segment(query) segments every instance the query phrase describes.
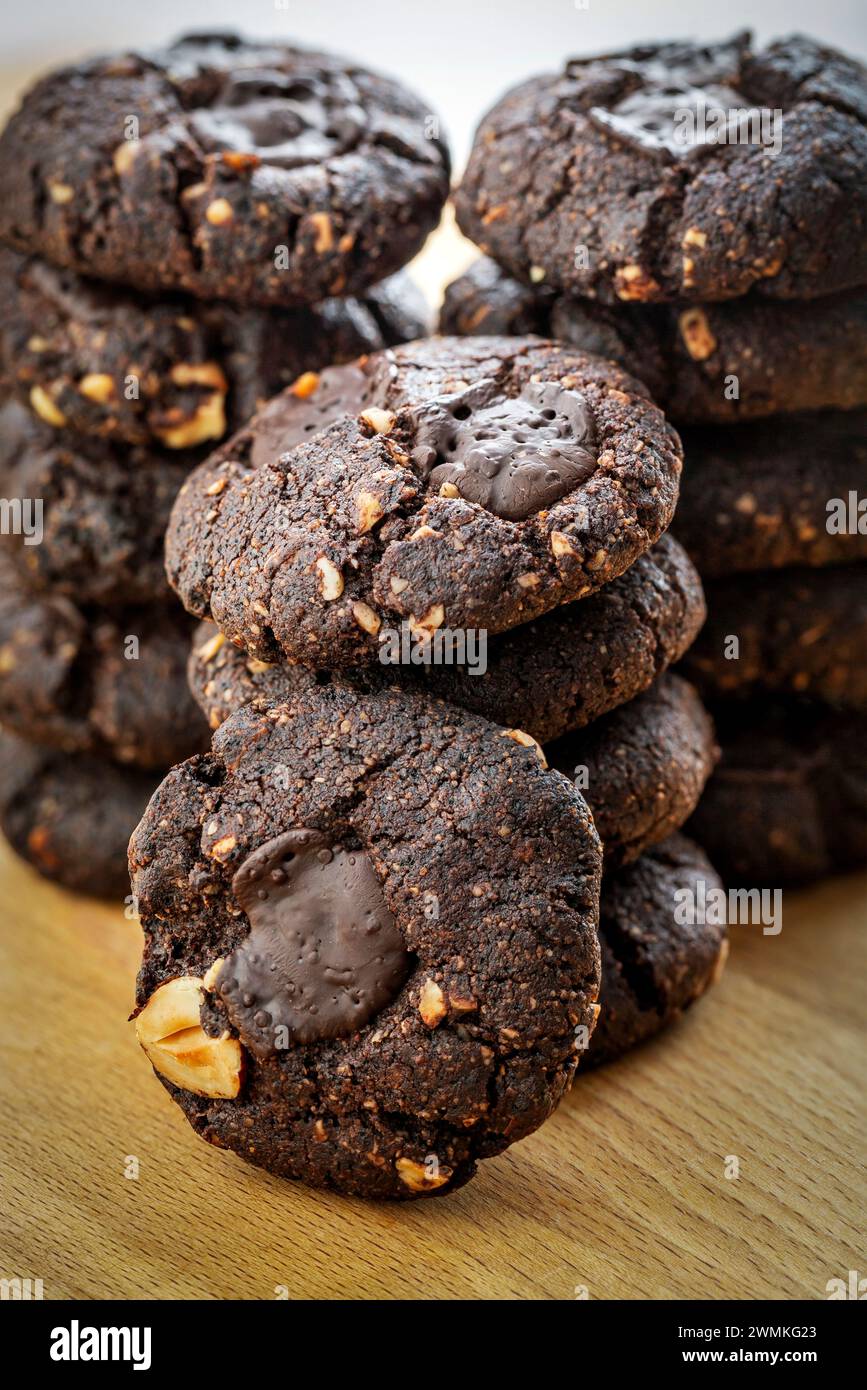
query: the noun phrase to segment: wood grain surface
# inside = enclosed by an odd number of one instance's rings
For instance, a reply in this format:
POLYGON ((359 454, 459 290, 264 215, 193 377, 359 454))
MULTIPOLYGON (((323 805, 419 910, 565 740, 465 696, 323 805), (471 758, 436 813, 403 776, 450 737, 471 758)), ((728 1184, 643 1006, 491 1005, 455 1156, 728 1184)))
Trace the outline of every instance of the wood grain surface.
POLYGON ((780 936, 736 928, 729 966, 721 984, 670 1032, 614 1066, 579 1078, 560 1110, 538 1133, 482 1167, 475 1181, 453 1197, 407 1205, 367 1204, 281 1182, 198 1140, 141 1055, 128 1022, 139 944, 139 927, 118 909, 69 895, 43 882, 0 842, 0 1276, 42 1278, 45 1298, 296 1299, 574 1299, 585 1288, 590 1298, 824 1297, 827 1280, 863 1266, 865 1029, 863 980, 867 963, 867 876, 843 879, 785 898, 780 936), (724 1176, 729 1155, 739 1158, 739 1178, 724 1176))

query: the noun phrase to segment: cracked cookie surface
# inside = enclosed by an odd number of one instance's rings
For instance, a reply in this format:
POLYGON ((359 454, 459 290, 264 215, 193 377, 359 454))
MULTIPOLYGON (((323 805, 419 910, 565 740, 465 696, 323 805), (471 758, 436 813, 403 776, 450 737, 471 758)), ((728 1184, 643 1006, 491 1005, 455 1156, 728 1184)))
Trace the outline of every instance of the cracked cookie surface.
POLYGON ((755 49, 748 33, 702 47, 688 42, 651 44, 603 56, 568 61, 561 73, 533 78, 507 93, 482 120, 456 200, 458 223, 466 234, 520 280, 606 301, 715 301, 741 296, 751 289, 774 298, 807 299, 867 282, 867 73, 859 62, 799 34, 755 49))
POLYGON ((327 54, 225 34, 190 34, 163 50, 98 58, 51 73, 30 89, 0 140, 0 239, 22 252, 34 252, 55 264, 152 292, 175 289, 252 303, 292 305, 358 292, 396 270, 413 256, 438 221, 449 187, 449 161, 433 112, 398 83, 327 54))
POLYGON ((267 309, 178 295, 148 296, 96 281, 8 250, 0 250, 0 352, 8 384, 45 422, 55 427, 157 449, 187 450, 215 443, 244 424, 264 402, 306 372, 423 335, 428 327, 427 305, 407 275, 399 274, 366 292, 362 298, 329 300, 309 308, 267 309))
POLYGON ((163 1007, 191 979, 195 1005, 186 1025, 201 1032, 187 1069, 179 1071, 177 1052, 161 1064, 168 1088, 200 1135, 280 1175, 365 1196, 404 1198, 451 1191, 471 1178, 479 1159, 495 1155, 542 1123, 568 1086, 578 1057, 576 1029, 593 1028, 600 971, 596 930, 601 850, 587 805, 564 777, 545 769, 536 752, 476 716, 418 694, 390 691, 371 695, 334 685, 308 690, 266 710, 245 706, 216 731, 212 751, 173 770, 156 793, 132 841, 130 861, 146 942, 138 986, 139 1034, 147 1046, 179 1021, 163 1007), (359 974, 358 935, 366 921, 381 964, 374 977, 359 974), (330 902, 326 927, 311 941, 306 927, 330 902), (217 1074, 205 1064, 220 1046, 227 1066, 217 1074))
POLYGON ((178 498, 166 537, 169 580, 190 613, 212 618, 230 639, 261 660, 286 659, 332 669, 375 662, 386 633, 405 624, 423 639, 455 628, 503 632, 601 588, 619 575, 656 541, 673 516, 681 465, 680 440, 636 381, 605 361, 531 339, 423 339, 326 372, 283 393, 190 477, 178 498))

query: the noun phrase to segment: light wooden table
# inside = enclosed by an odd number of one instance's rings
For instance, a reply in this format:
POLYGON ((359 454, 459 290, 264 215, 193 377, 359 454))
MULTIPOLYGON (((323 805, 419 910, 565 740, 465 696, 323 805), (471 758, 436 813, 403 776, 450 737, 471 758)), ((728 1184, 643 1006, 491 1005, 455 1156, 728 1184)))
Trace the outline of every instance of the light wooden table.
POLYGON ((282 1183, 199 1141, 150 1071, 128 1024, 140 929, 119 910, 66 894, 42 881, 0 844, 0 1276, 42 1278, 45 1298, 271 1298, 572 1299, 583 1285, 592 1298, 824 1297, 827 1280, 859 1268, 863 1276, 865 1019, 863 982, 867 963, 867 875, 785 898, 782 934, 772 938, 738 928, 725 979, 678 1027, 621 1063, 577 1080, 571 1095, 541 1131, 482 1168, 474 1182, 453 1197, 409 1205, 367 1204, 282 1183), (725 1159, 739 1158, 740 1177, 725 1178, 725 1159), (138 1178, 125 1176, 130 1157, 138 1161, 138 1178))

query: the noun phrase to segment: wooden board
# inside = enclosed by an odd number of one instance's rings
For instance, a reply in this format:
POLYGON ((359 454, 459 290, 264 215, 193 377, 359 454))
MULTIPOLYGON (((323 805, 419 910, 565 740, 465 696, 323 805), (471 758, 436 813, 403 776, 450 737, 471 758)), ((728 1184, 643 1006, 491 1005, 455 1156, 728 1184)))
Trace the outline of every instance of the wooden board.
POLYGON ((280 1182, 199 1141, 153 1076, 128 1023, 140 930, 120 910, 64 893, 43 882, 0 845, 0 1276, 42 1278, 45 1298, 298 1299, 573 1299, 583 1286, 592 1298, 824 1297, 827 1280, 863 1267, 865 1022, 863 981, 867 964, 867 877, 842 879, 785 899, 782 934, 774 938, 737 928, 728 969, 718 988, 666 1035, 619 1064, 576 1081, 572 1094, 543 1130, 484 1166, 473 1183, 453 1197, 410 1205, 366 1204, 280 1182), (725 1178, 725 1159, 739 1158, 740 1177, 725 1178), (131 1156, 139 1163, 137 1180, 124 1175, 131 1156))

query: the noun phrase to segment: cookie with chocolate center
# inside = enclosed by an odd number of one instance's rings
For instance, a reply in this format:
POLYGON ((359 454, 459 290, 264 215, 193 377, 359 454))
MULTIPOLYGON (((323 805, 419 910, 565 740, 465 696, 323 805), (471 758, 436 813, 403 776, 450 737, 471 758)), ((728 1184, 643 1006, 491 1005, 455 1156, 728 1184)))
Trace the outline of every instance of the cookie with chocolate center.
POLYGON ((327 372, 276 397, 246 428, 193 474, 178 497, 167 536, 168 578, 190 613, 212 618, 231 640, 262 661, 283 659, 333 669, 374 663, 390 634, 404 624, 424 638, 445 631, 500 633, 601 588, 622 573, 659 538, 673 516, 681 464, 679 439, 639 384, 609 363, 533 339, 424 339, 327 372))
POLYGON ((131 843, 131 869, 146 942, 137 995, 137 1033, 157 1072, 200 1136, 280 1175, 368 1197, 407 1198, 451 1192, 471 1178, 480 1159, 494 1156, 541 1124, 565 1092, 598 1008, 599 954, 596 932, 601 851, 588 806, 566 779, 546 769, 536 750, 476 716, 414 692, 362 693, 336 684, 310 689, 266 710, 246 705, 216 731, 212 752, 175 768, 156 793, 131 843))

